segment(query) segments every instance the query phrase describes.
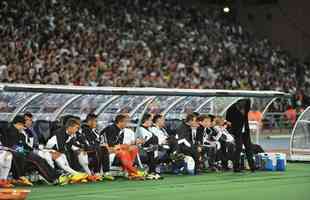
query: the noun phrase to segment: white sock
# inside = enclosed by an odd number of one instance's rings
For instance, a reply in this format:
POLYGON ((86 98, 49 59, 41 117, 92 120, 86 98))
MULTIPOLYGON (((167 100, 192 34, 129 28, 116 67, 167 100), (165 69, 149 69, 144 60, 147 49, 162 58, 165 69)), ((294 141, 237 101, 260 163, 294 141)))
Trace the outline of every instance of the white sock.
POLYGON ((116 154, 114 153, 110 153, 109 156, 110 163, 110 167, 111 167, 113 163, 116 156, 116 154))
POLYGON ((71 168, 65 155, 63 153, 60 157, 55 160, 55 161, 60 168, 71 174, 77 174, 80 173, 76 171, 71 168))
POLYGON ((0 154, 0 180, 3 179, 1 180, 6 180, 9 174, 11 167, 13 157, 11 153, 9 152, 4 152, 0 154))
POLYGON ((154 156, 155 158, 158 157, 159 153, 158 150, 155 150, 154 152, 154 156))
POLYGON ((92 174, 90 170, 88 164, 89 166, 88 157, 87 153, 83 152, 81 152, 78 156, 78 160, 80 164, 84 170, 88 175, 91 175, 92 174))

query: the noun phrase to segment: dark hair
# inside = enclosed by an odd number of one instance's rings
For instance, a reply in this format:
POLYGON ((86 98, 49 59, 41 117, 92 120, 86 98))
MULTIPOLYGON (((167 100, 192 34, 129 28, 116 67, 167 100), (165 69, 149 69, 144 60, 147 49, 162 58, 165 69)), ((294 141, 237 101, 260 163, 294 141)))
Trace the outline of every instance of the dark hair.
POLYGON ((242 99, 240 100, 236 103, 237 107, 238 110, 243 109, 247 112, 249 112, 251 105, 251 100, 249 99, 242 99))
POLYGON ((80 125, 79 121, 75 118, 71 118, 67 120, 65 124, 65 128, 67 128, 72 127, 77 125, 78 127, 80 125))
POLYGON ((141 123, 142 125, 144 123, 152 117, 152 115, 148 113, 147 113, 145 114, 144 114, 142 118, 141 123))
POLYGON ((206 119, 210 119, 211 121, 211 117, 210 116, 206 114, 204 114, 200 115, 197 119, 199 121, 204 121, 206 119))
POLYGON ((32 113, 28 112, 27 111, 24 115, 24 117, 33 118, 33 117, 32 113))
POLYGON ((191 113, 197 117, 199 116, 199 113, 194 111, 194 112, 191 113))
POLYGON ((76 116, 72 115, 66 115, 61 118, 61 123, 64 127, 69 119, 73 119, 79 122, 80 122, 80 118, 76 116))
POLYGON ((115 120, 115 124, 117 124, 123 121, 127 118, 128 118, 128 115, 122 114, 120 114, 116 116, 115 120))
POLYGON ((18 116, 15 116, 12 122, 14 124, 21 123, 25 124, 25 121, 24 116, 20 115, 16 115, 18 116))
POLYGON ((93 113, 89 113, 91 114, 88 114, 85 120, 86 122, 90 122, 88 121, 93 120, 97 118, 97 115, 93 113))
POLYGON ((153 123, 156 123, 159 119, 163 117, 164 116, 160 114, 156 114, 153 118, 152 122, 153 120, 153 123))
POLYGON ((212 123, 216 117, 215 115, 209 114, 209 116, 211 120, 212 123))
POLYGON ((200 115, 196 112, 194 113, 188 114, 185 119, 185 122, 189 122, 194 120, 193 119, 198 117, 200 115))

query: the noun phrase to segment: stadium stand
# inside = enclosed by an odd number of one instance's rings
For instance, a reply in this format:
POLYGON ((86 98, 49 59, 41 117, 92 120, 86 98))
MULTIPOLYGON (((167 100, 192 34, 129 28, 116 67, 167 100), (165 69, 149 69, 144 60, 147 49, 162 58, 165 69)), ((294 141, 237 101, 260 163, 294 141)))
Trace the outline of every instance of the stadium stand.
MULTIPOLYGON (((161 180, 165 177, 172 178, 163 180, 161 185, 156 183, 134 184, 128 189, 126 183, 118 180, 108 186, 109 191, 103 195, 101 186, 106 183, 90 184, 84 191, 80 185, 69 187, 64 193, 62 188, 51 189, 44 186, 34 188, 29 197, 33 199, 80 199, 101 197, 112 198, 122 195, 128 198, 139 194, 141 198, 156 200, 158 192, 165 198, 200 199, 208 187, 209 195, 234 197, 232 192, 240 192, 239 196, 253 192, 253 200, 261 197, 257 193, 268 194, 268 190, 277 188, 269 194, 277 196, 281 193, 288 199, 298 192, 301 197, 310 183, 306 164, 286 164, 285 153, 266 152, 258 143, 260 138, 260 129, 265 128, 266 120, 278 135, 282 133, 280 122, 288 123, 287 131, 293 128, 290 144, 290 154, 303 161, 309 161, 309 107, 303 112, 310 103, 310 67, 308 63, 297 60, 279 47, 274 47, 268 39, 259 39, 239 24, 226 20, 220 11, 212 7, 201 8, 181 4, 180 0, 6 0, 1 0, 0 6, 0 188, 10 188, 16 186, 31 186, 46 182, 50 185, 61 185, 110 181, 120 177, 132 180, 161 180), (186 90, 196 95, 176 95, 175 88, 194 89, 219 89, 217 96, 197 94, 197 90, 186 90), (124 94, 118 94, 108 87, 109 93, 100 93, 100 86, 108 86, 146 90, 135 96, 124 90, 124 94), (173 88, 168 95, 144 94, 148 90, 157 91, 153 88, 173 88), (231 90, 248 93, 255 91, 261 94, 253 97, 248 94, 240 97, 230 94, 231 90), (63 94, 54 86, 92 86, 88 87, 71 87, 63 94), (252 144, 250 133, 256 131, 256 144, 252 144), (188 174, 182 182, 171 174, 179 175, 188 174), (253 99, 253 105, 265 108, 250 110, 253 99), (50 94, 39 86, 53 90, 50 94), (30 90, 16 91, 19 86, 30 90), (272 111, 272 116, 267 116, 267 111, 272 111), (223 172, 221 176, 216 176, 217 172, 223 172), (252 118, 247 119, 249 110, 252 118), (261 171, 275 171, 268 174, 261 171)), ((0 199, 8 199, 5 195, 14 195, 22 190, 0 190, 0 199)))
POLYGON ((184 6, 176 1, 159 1, 139 0, 131 1, 121 0, 95 1, 27 0, 21 1, 2 1, 0 12, 1 17, 0 26, 0 63, 1 67, 0 76, 1 82, 16 83, 30 83, 103 86, 147 86, 181 88, 251 89, 255 90, 272 89, 284 91, 303 96, 309 89, 309 66, 290 57, 285 51, 278 47, 273 48, 267 39, 259 40, 242 28, 239 24, 227 23, 216 10, 210 8, 206 10, 193 7, 184 6), (298 84, 296 78, 296 67, 302 67, 305 71, 302 85, 298 84))

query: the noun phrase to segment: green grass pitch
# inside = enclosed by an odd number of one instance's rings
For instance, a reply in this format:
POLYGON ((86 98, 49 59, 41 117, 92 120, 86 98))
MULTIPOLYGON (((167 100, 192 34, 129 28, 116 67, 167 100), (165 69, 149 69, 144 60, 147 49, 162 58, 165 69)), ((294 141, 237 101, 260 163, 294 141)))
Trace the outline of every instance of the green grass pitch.
POLYGON ((103 200, 107 199, 112 200, 166 200, 170 200, 174 199, 181 200, 200 200, 204 199, 217 200, 240 200, 244 199, 255 200, 310 200, 310 164, 296 163, 289 163, 285 172, 257 172, 253 174, 249 172, 242 174, 235 174, 231 172, 219 173, 207 173, 197 176, 188 176, 166 175, 164 180, 152 181, 130 181, 119 179, 112 182, 105 181, 100 183, 94 183, 60 186, 37 186, 30 188, 31 192, 28 198, 30 200, 103 200))

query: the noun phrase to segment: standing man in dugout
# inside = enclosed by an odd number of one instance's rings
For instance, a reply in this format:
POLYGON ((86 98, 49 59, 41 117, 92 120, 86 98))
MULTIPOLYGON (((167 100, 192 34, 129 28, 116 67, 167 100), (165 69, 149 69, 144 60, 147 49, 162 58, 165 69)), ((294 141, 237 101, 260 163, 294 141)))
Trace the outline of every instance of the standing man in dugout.
POLYGON ((253 172, 255 171, 255 167, 253 158, 251 138, 250 137, 250 130, 248 120, 248 111, 249 113, 251 103, 249 99, 244 99, 246 100, 241 100, 239 101, 228 109, 226 116, 227 121, 231 122, 231 126, 229 129, 229 133, 230 133, 234 136, 236 148, 234 153, 234 157, 233 162, 234 172, 241 172, 240 163, 240 153, 241 155, 243 145, 245 146, 245 150, 246 156, 252 173, 253 172))

